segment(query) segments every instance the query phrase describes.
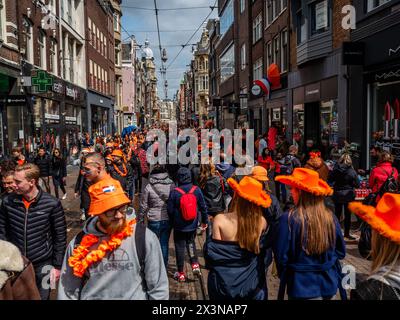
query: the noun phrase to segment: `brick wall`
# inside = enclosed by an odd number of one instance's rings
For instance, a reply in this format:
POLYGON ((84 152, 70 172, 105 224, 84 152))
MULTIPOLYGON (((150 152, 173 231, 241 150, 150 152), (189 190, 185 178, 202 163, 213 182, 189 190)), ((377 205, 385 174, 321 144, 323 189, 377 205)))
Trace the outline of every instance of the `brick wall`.
POLYGON ((350 39, 350 30, 344 30, 342 27, 342 20, 344 16, 344 14, 342 14, 342 8, 346 5, 347 5, 351 4, 351 0, 336 0, 334 1, 333 2, 333 22, 332 26, 333 34, 333 48, 336 49, 341 47, 343 41, 349 41, 350 39))
MULTIPOLYGON (((24 49, 26 46, 26 38, 23 32, 26 29, 23 25, 24 17, 31 23, 32 27, 33 49, 34 60, 33 61, 34 65, 39 66, 40 62, 40 47, 38 41, 39 34, 41 27, 41 22, 47 15, 47 13, 43 13, 41 7, 37 5, 34 5, 32 0, 18 0, 17 6, 18 24, 18 28, 19 46, 24 49), (31 10, 31 14, 29 18, 27 17, 28 9, 29 7, 31 10)), ((60 39, 59 30, 58 24, 57 23, 53 33, 53 29, 44 29, 43 31, 45 35, 46 43, 46 49, 45 54, 47 58, 47 67, 46 69, 48 72, 50 64, 49 62, 50 56, 50 46, 51 40, 54 35, 58 43, 60 43, 60 39)), ((55 14, 58 15, 58 0, 56 0, 56 10, 55 14)), ((60 74, 60 63, 58 63, 58 74, 60 74)))
POLYGON ((115 97, 115 47, 114 32, 112 12, 109 10, 104 10, 98 0, 87 0, 85 7, 85 19, 86 39, 92 38, 92 45, 88 40, 87 45, 87 63, 88 87, 91 89, 103 94, 110 96, 115 97), (90 75, 90 65, 89 61, 92 61, 102 69, 108 72, 107 79, 107 83, 101 79, 101 77, 94 78, 94 72, 90 75), (89 28, 88 22, 90 17, 91 22, 96 26, 96 30, 98 30, 106 37, 106 50, 101 49, 100 41, 97 37, 97 31, 94 35, 94 27, 89 28), (94 41, 98 42, 97 49, 94 41), (92 31, 92 35, 90 35, 90 28, 92 31))

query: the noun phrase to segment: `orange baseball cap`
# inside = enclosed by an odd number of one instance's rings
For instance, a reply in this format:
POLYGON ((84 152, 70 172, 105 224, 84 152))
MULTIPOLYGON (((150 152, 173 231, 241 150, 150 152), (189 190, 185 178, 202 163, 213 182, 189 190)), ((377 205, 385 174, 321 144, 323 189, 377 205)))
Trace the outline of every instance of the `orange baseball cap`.
POLYGON ((268 171, 263 167, 259 166, 254 166, 251 173, 250 177, 251 177, 259 181, 269 181, 268 175, 268 171))
POLYGON ((111 155, 111 156, 122 157, 123 157, 123 153, 122 151, 117 149, 118 150, 114 150, 111 155))
POLYGON ((106 178, 93 185, 89 187, 89 192, 91 201, 89 211, 89 215, 94 216, 100 215, 112 209, 120 207, 131 203, 130 199, 126 195, 121 186, 120 182, 112 178, 108 175, 106 178))

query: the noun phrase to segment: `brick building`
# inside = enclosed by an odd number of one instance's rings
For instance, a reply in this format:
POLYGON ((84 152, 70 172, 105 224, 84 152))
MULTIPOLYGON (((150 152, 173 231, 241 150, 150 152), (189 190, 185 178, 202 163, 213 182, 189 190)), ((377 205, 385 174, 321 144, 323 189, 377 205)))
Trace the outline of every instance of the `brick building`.
POLYGON ((114 21, 113 10, 109 1, 101 0, 86 0, 85 13, 86 39, 88 39, 87 50, 87 64, 86 68, 88 77, 87 104, 89 131, 94 135, 98 134, 105 135, 113 133, 115 94, 115 52, 114 29, 114 21))

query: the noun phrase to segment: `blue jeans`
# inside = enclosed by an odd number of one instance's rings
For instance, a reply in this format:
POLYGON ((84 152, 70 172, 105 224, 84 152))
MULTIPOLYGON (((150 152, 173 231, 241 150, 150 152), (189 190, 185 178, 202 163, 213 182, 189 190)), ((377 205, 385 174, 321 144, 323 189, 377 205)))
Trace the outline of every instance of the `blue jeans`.
POLYGON ((148 224, 148 228, 155 233, 159 240, 160 240, 160 244, 162 252, 163 258, 166 268, 168 267, 169 245, 169 240, 171 231, 171 227, 169 221, 167 220, 164 220, 160 221, 149 221, 148 224))

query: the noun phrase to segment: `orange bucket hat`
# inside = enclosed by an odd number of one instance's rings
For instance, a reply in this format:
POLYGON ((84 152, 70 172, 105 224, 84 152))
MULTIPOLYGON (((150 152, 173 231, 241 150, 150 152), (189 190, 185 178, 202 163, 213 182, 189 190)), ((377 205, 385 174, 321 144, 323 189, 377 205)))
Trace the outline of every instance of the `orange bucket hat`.
POLYGON ((269 181, 268 175, 268 171, 263 167, 259 166, 254 166, 250 175, 250 177, 251 177, 259 181, 269 181))
POLYGON ((400 245, 400 194, 385 193, 380 200, 375 208, 371 206, 365 205, 359 202, 353 202, 349 204, 349 210, 357 215, 381 235, 400 245))
POLYGON ((111 155, 112 156, 121 157, 121 158, 123 157, 123 153, 122 151, 117 149, 118 150, 114 150, 111 155))
POLYGON ((89 187, 89 192, 91 201, 89 211, 89 215, 94 216, 100 215, 112 209, 125 205, 132 203, 124 192, 119 181, 115 180, 108 176, 108 177, 89 187))
POLYGON ((318 196, 331 196, 333 193, 333 189, 324 181, 320 178, 318 172, 310 169, 302 168, 295 168, 292 175, 281 175, 276 177, 275 180, 282 183, 296 188, 318 196))
POLYGON ((263 186, 261 182, 254 179, 246 175, 238 184, 233 178, 229 178, 227 181, 231 188, 241 197, 259 206, 266 208, 270 207, 272 203, 270 196, 263 190, 263 186))

